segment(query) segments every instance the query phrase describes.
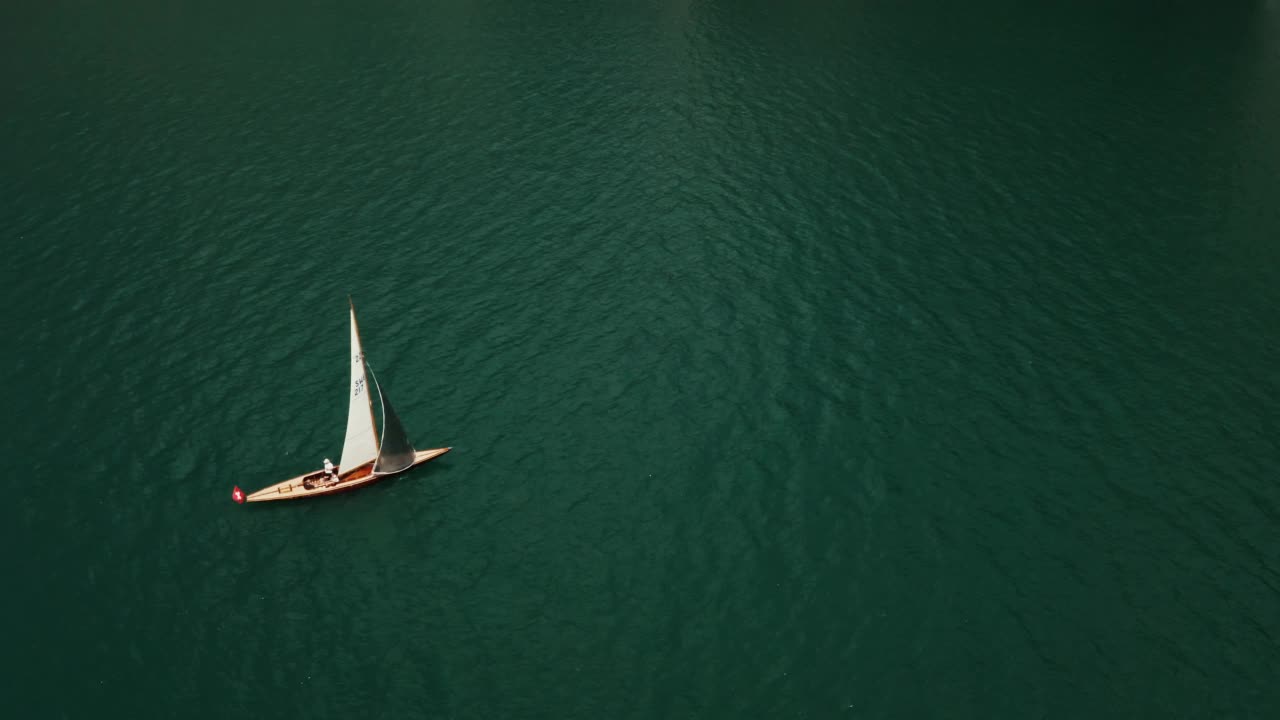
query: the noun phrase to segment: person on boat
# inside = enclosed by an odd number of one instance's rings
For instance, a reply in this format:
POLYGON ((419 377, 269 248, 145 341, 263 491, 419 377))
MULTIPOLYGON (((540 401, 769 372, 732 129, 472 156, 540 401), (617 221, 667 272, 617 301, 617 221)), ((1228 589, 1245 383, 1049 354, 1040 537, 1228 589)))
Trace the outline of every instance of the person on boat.
POLYGON ((337 480, 334 470, 334 467, 329 459, 325 457, 324 462, 324 470, 327 481, 332 482, 337 480))

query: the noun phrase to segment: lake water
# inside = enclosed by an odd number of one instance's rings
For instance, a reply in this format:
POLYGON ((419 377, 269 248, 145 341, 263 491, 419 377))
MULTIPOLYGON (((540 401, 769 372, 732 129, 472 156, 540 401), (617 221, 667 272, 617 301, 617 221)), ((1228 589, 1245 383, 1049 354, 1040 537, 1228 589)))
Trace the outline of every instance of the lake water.
POLYGON ((733 718, 1277 718, 1280 701, 1280 5, 1163 3, 723 2, 408 2, 22 2, 0 9, 0 212, 7 251, 4 385, 8 560, 3 700, 12 718, 146 717, 733 718), (358 493, 298 503, 235 506, 231 486, 254 490, 338 458, 346 415, 347 295, 359 311, 365 349, 418 448, 454 446, 447 457, 358 493))

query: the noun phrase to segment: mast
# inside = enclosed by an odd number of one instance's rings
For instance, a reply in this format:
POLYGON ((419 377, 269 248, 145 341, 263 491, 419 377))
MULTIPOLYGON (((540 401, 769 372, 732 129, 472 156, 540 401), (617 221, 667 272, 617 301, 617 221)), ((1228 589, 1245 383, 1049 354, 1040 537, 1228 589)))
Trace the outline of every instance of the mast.
MULTIPOLYGON (((362 342, 359 333, 358 324, 352 300, 349 294, 348 298, 352 327, 352 331, 355 344, 363 370, 367 369, 362 348, 362 342)), ((377 427, 373 411, 371 394, 365 393, 366 406, 370 425, 374 429, 375 446, 380 445, 377 433, 377 427)))
POLYGON ((360 467, 376 460, 378 453, 378 441, 369 388, 366 378, 366 367, 354 307, 349 298, 350 316, 350 360, 349 406, 345 437, 339 464, 339 473, 348 474, 360 467))

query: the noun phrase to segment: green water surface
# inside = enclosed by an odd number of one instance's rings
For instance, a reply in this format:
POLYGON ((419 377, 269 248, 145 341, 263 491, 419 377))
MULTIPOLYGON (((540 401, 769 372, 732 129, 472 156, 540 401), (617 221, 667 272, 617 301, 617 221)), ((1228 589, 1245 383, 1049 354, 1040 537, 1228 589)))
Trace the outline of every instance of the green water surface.
POLYGON ((0 221, 5 243, 3 403, 5 587, 0 715, 12 718, 1277 718, 1280 714, 1280 14, 1277 3, 696 1, 42 2, 17 0, 0 10, 0 221), (355 299, 367 352, 418 448, 454 445, 454 452, 401 478, 334 499, 240 507, 229 500, 233 484, 253 490, 338 458, 346 413, 346 296, 355 299))

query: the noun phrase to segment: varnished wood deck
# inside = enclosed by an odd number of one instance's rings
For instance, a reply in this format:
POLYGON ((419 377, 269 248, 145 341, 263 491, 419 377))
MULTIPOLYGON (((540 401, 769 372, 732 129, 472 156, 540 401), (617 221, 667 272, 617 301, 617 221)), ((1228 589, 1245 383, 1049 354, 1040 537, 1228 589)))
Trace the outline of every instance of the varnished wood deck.
MULTIPOLYGON (((319 480, 325 475, 322 470, 304 474, 262 489, 249 495, 245 498, 247 502, 259 502, 294 499, 339 493, 355 489, 399 473, 372 475, 372 464, 368 463, 357 468, 349 473, 340 473, 339 483, 308 489, 304 484, 308 479, 319 480)), ((452 448, 438 448, 416 452, 413 465, 399 472, 404 472, 421 464, 447 453, 452 448)))

